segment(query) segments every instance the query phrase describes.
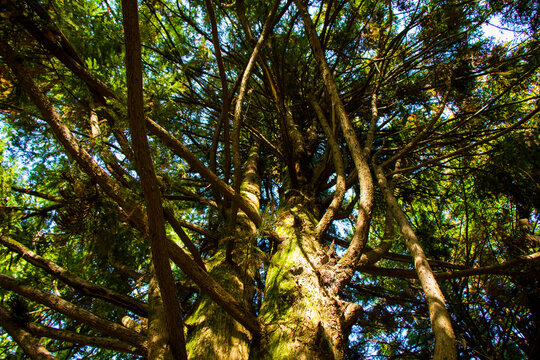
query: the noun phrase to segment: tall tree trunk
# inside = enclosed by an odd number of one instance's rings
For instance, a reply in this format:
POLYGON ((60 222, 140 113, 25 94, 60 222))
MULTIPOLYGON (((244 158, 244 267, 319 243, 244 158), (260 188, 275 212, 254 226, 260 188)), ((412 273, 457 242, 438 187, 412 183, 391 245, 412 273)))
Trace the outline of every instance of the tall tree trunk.
POLYGON ((159 286, 153 266, 152 265, 151 270, 152 271, 149 285, 148 296, 149 311, 148 320, 148 358, 158 360, 172 360, 173 358, 171 351, 167 329, 166 318, 167 314, 165 312, 162 299, 160 295, 159 286))
MULTIPOLYGON (((202 294, 195 309, 185 321, 188 328, 188 335, 187 348, 190 359, 248 359, 252 337, 248 330, 229 315, 206 294, 202 294)), ((224 229, 218 243, 218 249, 206 264, 210 275, 214 278, 248 310, 254 295, 253 280, 257 266, 257 261, 253 258, 257 228, 244 212, 240 211, 236 219, 237 223, 224 229)), ((259 208, 260 189, 257 166, 259 146, 255 144, 245 165, 244 177, 241 186, 241 195, 255 209, 259 208)))
POLYGON ((279 210, 275 228, 278 242, 267 275, 263 304, 259 316, 267 331, 259 349, 253 357, 259 359, 343 359, 346 339, 342 330, 340 305, 338 300, 331 296, 322 284, 318 269, 324 261, 319 260, 325 258, 319 244, 315 238, 315 226, 317 222, 304 198, 300 196, 293 196, 279 210))

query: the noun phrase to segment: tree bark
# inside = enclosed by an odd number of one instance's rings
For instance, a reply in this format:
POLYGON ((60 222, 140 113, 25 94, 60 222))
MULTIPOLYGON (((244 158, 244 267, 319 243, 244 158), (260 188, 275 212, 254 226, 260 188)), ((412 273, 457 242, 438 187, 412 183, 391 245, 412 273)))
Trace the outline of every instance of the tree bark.
POLYGON ((25 329, 23 325, 18 323, 16 319, 11 315, 9 311, 0 305, 0 325, 23 350, 32 360, 56 360, 57 358, 50 353, 47 349, 40 344, 39 339, 35 337, 25 329))
MULTIPOLYGON (((235 320, 206 294, 201 294, 200 300, 192 313, 186 321, 188 328, 188 339, 187 348, 190 359, 248 359, 250 354, 250 347, 253 337, 245 327, 235 320)), ((249 309, 254 295, 254 278, 258 263, 254 242, 257 235, 257 227, 244 212, 240 211, 236 219, 236 226, 225 228, 218 242, 217 250, 207 262, 210 276, 218 280, 227 291, 236 298, 245 309, 249 309)), ((252 147, 249 157, 244 166, 244 174, 240 189, 241 197, 255 209, 259 209, 260 187, 258 173, 259 146, 255 143, 252 147)))
POLYGON ((361 255, 368 238, 374 199, 373 180, 367 159, 367 157, 357 137, 353 126, 346 111, 330 68, 326 60, 324 52, 309 13, 301 0, 294 0, 303 20, 304 26, 312 51, 321 71, 325 86, 330 96, 332 104, 336 113, 348 147, 357 171, 361 194, 353 237, 347 250, 340 260, 334 270, 336 274, 333 280, 334 285, 332 291, 336 295, 352 277, 356 265, 361 255))
POLYGON ((314 235, 316 220, 302 196, 293 196, 279 210, 274 229, 279 243, 275 252, 271 259, 266 279, 264 298, 259 317, 267 331, 266 336, 261 343, 261 347, 254 354, 254 359, 342 359, 345 355, 346 336, 343 332, 343 318, 344 310, 340 301, 332 295, 321 279, 319 269, 322 250, 314 235))
POLYGON ((155 271, 152 266, 151 273, 151 277, 148 292, 149 309, 148 326, 148 359, 163 360, 172 360, 173 356, 171 352, 171 347, 169 344, 169 337, 167 329, 167 323, 166 319, 167 315, 164 308, 157 279, 155 275, 155 271))
POLYGON ((122 0, 122 7, 126 52, 126 66, 128 93, 128 112, 129 124, 137 168, 142 186, 148 220, 152 262, 157 280, 157 284, 163 304, 169 341, 174 358, 178 360, 187 359, 187 355, 185 347, 184 328, 181 311, 167 250, 167 240, 161 195, 153 165, 146 133, 145 118, 143 102, 142 64, 137 1, 135 0, 122 0))
POLYGON ((436 280, 419 241, 409 223, 407 217, 399 205, 396 199, 391 192, 384 174, 380 167, 375 166, 375 170, 378 182, 391 212, 399 227, 401 232, 405 238, 408 249, 413 259, 415 268, 420 282, 426 296, 430 315, 431 324, 436 341, 435 345, 434 358, 436 360, 456 359, 456 341, 452 326, 450 317, 447 311, 444 296, 436 280))

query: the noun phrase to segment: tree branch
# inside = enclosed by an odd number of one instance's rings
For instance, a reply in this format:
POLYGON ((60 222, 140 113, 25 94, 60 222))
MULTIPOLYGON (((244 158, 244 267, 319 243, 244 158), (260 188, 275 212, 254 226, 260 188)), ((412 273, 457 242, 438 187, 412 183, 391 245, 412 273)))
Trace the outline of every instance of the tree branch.
POLYGON ((406 216, 393 195, 382 170, 379 166, 375 166, 375 171, 379 185, 383 193, 385 200, 405 239, 409 251, 414 261, 415 268, 419 279, 427 299, 430 316, 431 325, 436 338, 434 360, 450 359, 456 359, 456 342, 454 333, 452 327, 451 320, 446 308, 444 296, 435 278, 419 241, 410 225, 406 216))
POLYGON ((237 192, 230 186, 224 182, 213 172, 208 168, 194 155, 190 152, 188 148, 166 130, 147 117, 146 124, 149 131, 160 139, 171 148, 171 150, 184 159, 189 165, 209 182, 218 191, 230 200, 236 202, 241 210, 242 209, 255 224, 260 224, 261 219, 257 209, 252 208, 250 204, 245 201, 238 192, 237 192))
POLYGON ((146 357, 146 351, 140 347, 135 347, 123 341, 114 338, 91 336, 79 334, 75 332, 54 328, 35 323, 28 323, 24 325, 30 333, 38 337, 44 337, 80 345, 112 350, 124 353, 134 354, 146 357))
POLYGON ((359 183, 361 191, 361 196, 358 208, 358 215, 352 240, 347 250, 336 266, 340 273, 339 279, 335 282, 334 291, 339 291, 350 279, 354 272, 354 268, 361 255, 368 238, 369 228, 373 206, 374 191, 373 188, 373 180, 367 159, 363 149, 355 133, 354 128, 347 114, 331 71, 326 60, 321 44, 316 32, 315 27, 305 6, 301 0, 293 0, 299 10, 304 23, 304 28, 310 43, 312 51, 321 71, 326 88, 331 97, 332 103, 336 112, 348 147, 354 162, 358 175, 359 183))
POLYGON ((40 344, 39 339, 35 337, 27 331, 7 309, 0 304, 0 325, 31 359, 36 360, 56 360, 57 358, 50 353, 47 349, 40 344))
POLYGON ((66 201, 61 197, 59 197, 52 195, 33 190, 23 188, 15 186, 12 186, 12 190, 17 192, 22 193, 41 198, 51 201, 56 202, 62 202, 66 201))
POLYGON ((0 242, 12 251, 17 253, 28 262, 42 269, 59 279, 66 284, 73 287, 83 294, 92 297, 101 299, 131 311, 140 316, 148 317, 148 309, 147 305, 136 300, 128 296, 117 293, 111 290, 92 283, 75 275, 59 266, 53 262, 38 255, 18 242, 0 233, 0 242))
POLYGON ((32 300, 44 305, 61 313, 74 320, 80 321, 101 332, 119 339, 140 348, 146 348, 146 339, 136 332, 116 323, 109 321, 97 316, 92 313, 65 300, 60 297, 24 284, 20 281, 8 276, 4 274, 0 274, 0 287, 17 293, 32 300))
POLYGON ((237 321, 244 326, 256 337, 260 337, 263 333, 264 329, 255 316, 250 311, 246 309, 231 295, 215 280, 210 276, 201 268, 177 245, 173 242, 169 240, 168 247, 170 256, 172 261, 180 267, 195 283, 203 291, 237 321))
MULTIPOLYGON (((336 170, 336 183, 332 201, 328 207, 325 213, 321 218, 315 229, 315 237, 319 240, 329 227, 341 206, 346 190, 345 167, 344 167, 342 155, 337 142, 330 126, 320 106, 313 96, 311 99, 311 103, 314 109, 328 140, 332 154, 332 158, 335 170, 336 170)), ((334 115, 334 110, 332 106, 332 118, 334 115)))

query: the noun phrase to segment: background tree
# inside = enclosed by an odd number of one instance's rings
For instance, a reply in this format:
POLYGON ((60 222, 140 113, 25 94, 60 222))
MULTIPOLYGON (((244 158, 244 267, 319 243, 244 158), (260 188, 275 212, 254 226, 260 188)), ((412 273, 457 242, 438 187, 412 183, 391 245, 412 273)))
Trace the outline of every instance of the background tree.
POLYGON ((251 359, 436 358, 516 359, 540 355, 539 264, 539 136, 538 5, 533 1, 247 1, 133 1, 4 0, 0 2, 1 205, 0 344, 10 358, 50 358, 251 359), (489 23, 499 23, 515 40, 504 42, 484 36, 489 23))

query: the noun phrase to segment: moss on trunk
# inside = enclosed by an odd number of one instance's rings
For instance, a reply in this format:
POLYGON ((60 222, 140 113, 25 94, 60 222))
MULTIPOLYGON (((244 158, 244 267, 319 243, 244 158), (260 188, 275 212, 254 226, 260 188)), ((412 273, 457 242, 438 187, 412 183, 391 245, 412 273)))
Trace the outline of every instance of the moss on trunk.
MULTIPOLYGON (((187 349, 190 359, 247 359, 249 355, 249 349, 251 337, 248 331, 240 324, 234 320, 222 309, 207 296, 203 294, 200 298, 197 306, 193 313, 185 320, 188 328, 188 336, 187 349)), ((225 261, 225 250, 223 249, 213 256, 209 269, 210 275, 220 282, 228 292, 243 303, 247 308, 248 301, 253 295, 253 291, 244 285, 245 281, 234 264, 225 261)))
POLYGON ((266 338, 261 341, 261 346, 253 354, 252 358, 259 359, 339 359, 344 357, 344 337, 341 330, 338 300, 331 297, 322 285, 318 269, 322 252, 314 236, 314 219, 307 207, 300 205, 296 205, 281 212, 274 230, 279 234, 280 242, 272 258, 266 281, 266 285, 263 303, 259 316, 267 331, 266 338))

